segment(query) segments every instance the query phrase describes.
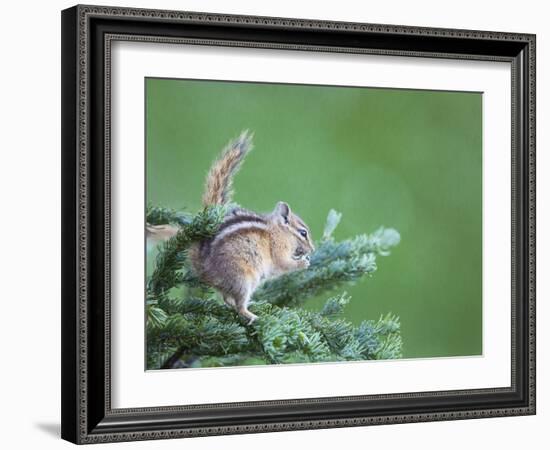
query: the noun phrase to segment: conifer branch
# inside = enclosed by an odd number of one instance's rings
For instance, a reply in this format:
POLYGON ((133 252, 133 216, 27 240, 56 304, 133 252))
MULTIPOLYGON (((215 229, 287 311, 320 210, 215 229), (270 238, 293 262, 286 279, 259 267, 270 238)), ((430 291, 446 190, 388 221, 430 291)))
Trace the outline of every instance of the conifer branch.
POLYGON ((394 229, 382 228, 373 233, 338 242, 331 237, 342 216, 334 211, 329 213, 323 235, 308 269, 283 276, 266 283, 257 290, 250 308, 259 317, 251 326, 208 288, 200 284, 186 268, 186 252, 192 242, 213 236, 223 219, 226 209, 219 207, 211 207, 194 216, 167 209, 149 208, 147 218, 149 223, 157 225, 164 223, 177 224, 180 228, 176 235, 161 246, 147 288, 147 368, 152 369, 171 367, 197 367, 252 364, 296 363, 400 358, 402 345, 399 318, 389 314, 376 321, 366 320, 355 326, 343 317, 342 313, 351 298, 344 293, 331 296, 319 312, 306 311, 300 307, 309 297, 323 293, 372 273, 376 270, 376 256, 389 254, 389 250, 399 242, 399 234, 394 229), (181 287, 184 291, 171 291, 175 287, 181 287))
MULTIPOLYGON (((187 250, 192 242, 208 238, 213 236, 222 222, 227 210, 222 206, 213 206, 206 208, 188 221, 188 223, 182 226, 175 236, 164 242, 156 260, 155 270, 148 284, 148 289, 155 297, 182 283, 195 281, 193 277, 187 276, 182 271, 185 265, 187 258, 187 250)), ((175 220, 183 220, 182 216, 170 215, 175 220)), ((158 216, 151 215, 155 218, 158 216)))

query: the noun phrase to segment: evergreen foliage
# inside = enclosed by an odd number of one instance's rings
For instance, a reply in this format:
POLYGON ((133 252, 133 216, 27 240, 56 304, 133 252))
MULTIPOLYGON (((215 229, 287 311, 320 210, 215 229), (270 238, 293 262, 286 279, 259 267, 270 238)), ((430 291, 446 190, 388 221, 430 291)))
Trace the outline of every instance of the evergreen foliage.
POLYGON ((373 274, 377 270, 376 257, 389 254, 391 248, 399 243, 399 233, 392 228, 381 228, 369 235, 362 235, 338 242, 332 237, 342 215, 330 210, 323 235, 311 257, 311 267, 266 282, 255 292, 250 309, 259 317, 251 326, 233 310, 225 305, 218 294, 195 278, 187 265, 187 250, 191 242, 213 236, 225 216, 226 208, 214 205, 194 215, 164 208, 148 207, 147 222, 154 225, 170 223, 180 226, 178 233, 160 246, 153 272, 147 281, 147 368, 152 369, 166 368, 341 361, 379 359, 393 359, 401 357, 402 342, 398 317, 388 314, 376 320, 365 320, 356 326, 343 317, 342 312, 351 299, 346 293, 334 294, 336 288, 373 274), (301 307, 308 298, 331 292, 320 312, 312 312, 301 307))

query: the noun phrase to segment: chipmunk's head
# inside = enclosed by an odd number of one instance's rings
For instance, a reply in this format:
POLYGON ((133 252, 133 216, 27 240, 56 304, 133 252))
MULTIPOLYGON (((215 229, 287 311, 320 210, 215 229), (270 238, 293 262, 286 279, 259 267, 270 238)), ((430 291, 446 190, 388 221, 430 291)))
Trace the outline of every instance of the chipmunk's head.
POLYGON ((309 227, 303 221, 300 217, 292 212, 288 204, 284 202, 278 202, 271 216, 276 225, 287 237, 290 241, 290 246, 292 250, 292 258, 297 261, 303 261, 307 267, 309 263, 309 256, 315 249, 310 233, 309 227))

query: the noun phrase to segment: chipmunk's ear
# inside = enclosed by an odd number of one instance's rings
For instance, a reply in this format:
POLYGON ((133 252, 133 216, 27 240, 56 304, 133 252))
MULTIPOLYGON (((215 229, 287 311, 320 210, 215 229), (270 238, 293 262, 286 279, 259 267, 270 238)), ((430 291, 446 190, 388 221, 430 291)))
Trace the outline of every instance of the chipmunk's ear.
POLYGON ((279 217, 282 218, 283 222, 287 224, 288 224, 289 218, 291 211, 289 205, 285 202, 280 201, 282 202, 278 202, 276 206, 274 211, 274 215, 279 217))

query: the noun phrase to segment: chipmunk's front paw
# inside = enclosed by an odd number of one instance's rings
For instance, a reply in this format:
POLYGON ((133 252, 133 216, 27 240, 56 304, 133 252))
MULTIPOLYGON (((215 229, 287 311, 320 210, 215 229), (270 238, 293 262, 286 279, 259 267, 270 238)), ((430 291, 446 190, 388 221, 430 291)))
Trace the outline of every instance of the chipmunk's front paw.
POLYGON ((302 253, 300 249, 298 249, 291 258, 295 261, 296 268, 300 269, 304 269, 309 267, 310 265, 310 258, 309 254, 302 253))
POLYGON ((298 268, 303 269, 307 269, 310 265, 310 259, 309 255, 303 255, 297 262, 297 264, 298 268))

